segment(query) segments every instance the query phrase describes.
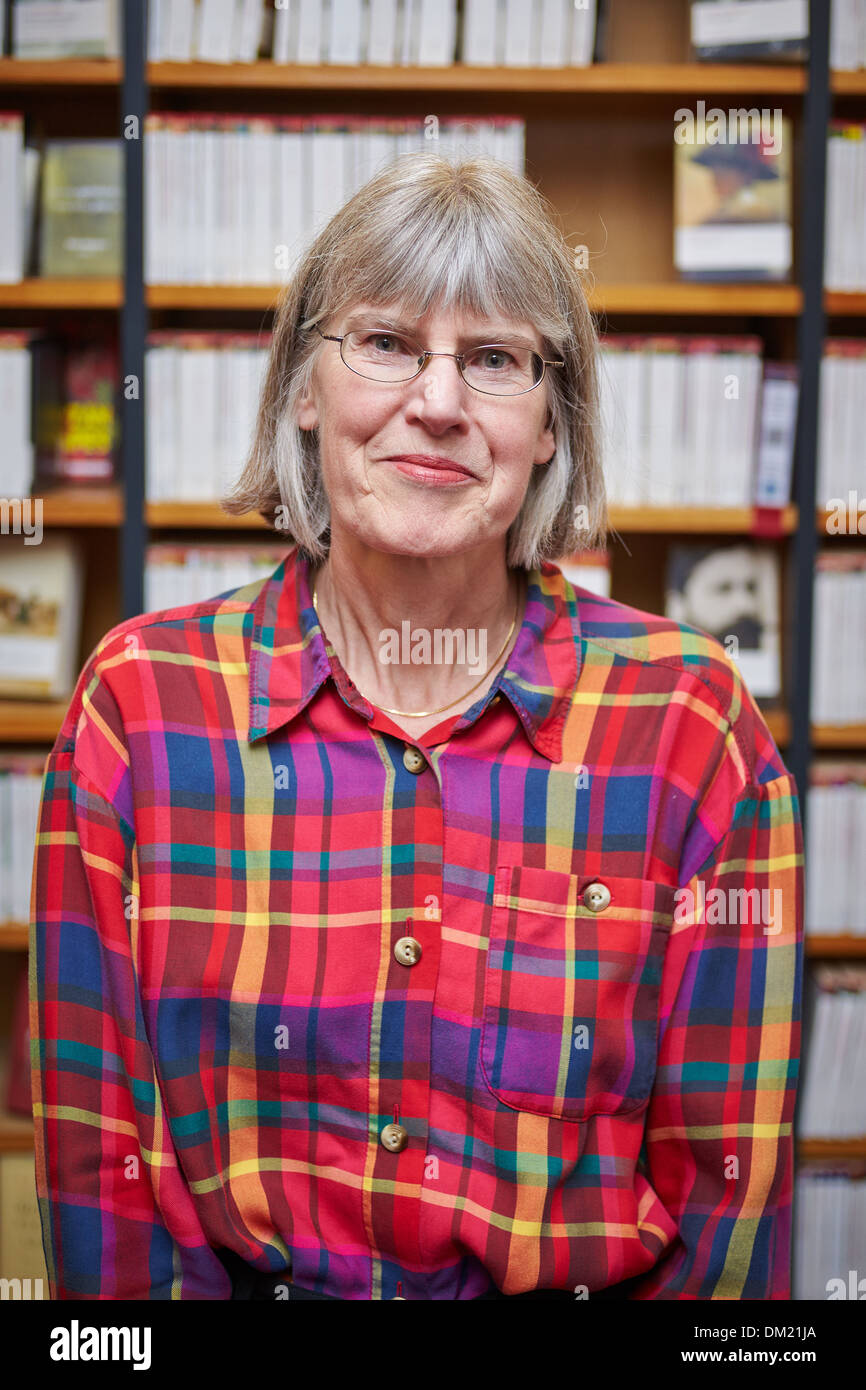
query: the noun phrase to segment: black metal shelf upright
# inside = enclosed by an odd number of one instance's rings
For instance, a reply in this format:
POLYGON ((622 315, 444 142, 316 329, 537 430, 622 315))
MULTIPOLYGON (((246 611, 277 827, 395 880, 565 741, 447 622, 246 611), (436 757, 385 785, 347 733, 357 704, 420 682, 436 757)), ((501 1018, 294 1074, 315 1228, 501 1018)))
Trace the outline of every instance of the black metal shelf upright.
POLYGON ((122 483, 124 498, 124 521, 119 531, 122 619, 142 613, 147 530, 145 516, 145 351, 148 326, 148 315, 144 282, 144 133, 148 102, 147 79, 147 0, 123 0, 123 59, 121 127, 125 155, 124 274, 120 332, 121 356, 120 378, 122 483), (131 118, 138 124, 133 130, 128 127, 131 118))
POLYGON ((811 685, 814 585, 817 548, 816 517, 820 374, 825 334, 824 285, 824 251, 827 135, 831 111, 829 59, 829 5, 826 0, 811 0, 808 87, 804 100, 799 241, 799 261, 803 301, 797 334, 800 387, 794 492, 800 520, 788 551, 794 570, 788 585, 789 602, 786 616, 787 648, 790 656, 787 681, 791 734, 785 762, 796 779, 805 830, 811 747, 811 685))

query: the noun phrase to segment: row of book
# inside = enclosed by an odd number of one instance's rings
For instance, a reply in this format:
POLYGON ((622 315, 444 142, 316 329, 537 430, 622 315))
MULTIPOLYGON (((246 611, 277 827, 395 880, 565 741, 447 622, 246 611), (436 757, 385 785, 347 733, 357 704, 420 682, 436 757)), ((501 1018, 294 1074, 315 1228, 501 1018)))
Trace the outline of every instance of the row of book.
POLYGON ((866 339, 848 338, 833 338, 825 340, 820 378, 818 461, 816 494, 820 505, 829 505, 831 499, 846 496, 849 488, 863 483, 863 442, 866 437, 866 339))
POLYGON ((808 988, 809 1018, 805 1062, 798 1101, 798 1134, 804 1138, 843 1138, 866 1137, 866 1076, 866 964, 858 962, 816 964, 809 972, 808 988))
POLYGON ((830 68, 838 70, 854 70, 866 67, 866 0, 832 0, 830 34, 830 68))
POLYGON ((796 368, 773 363, 764 378, 761 340, 756 336, 602 335, 600 373, 605 477, 611 501, 626 505, 663 504, 719 506, 783 505, 789 502, 798 395, 796 368))
POLYGON ((150 114, 145 121, 145 276, 148 281, 166 283, 270 283, 287 280, 308 242, 379 168, 404 152, 432 151, 448 157, 486 153, 522 173, 524 161, 525 122, 507 116, 382 119, 353 116, 234 117, 150 114))
POLYGON ((866 148, 866 123, 835 120, 831 124, 827 150, 825 209, 824 283, 828 290, 841 292, 858 292, 866 290, 866 148))
POLYGON ((211 501, 218 499, 237 478, 248 452, 258 408, 263 376, 267 365, 271 333, 247 334, 234 332, 192 333, 187 331, 153 330, 148 334, 145 361, 145 439, 146 497, 152 501, 174 500, 211 501))
POLYGON ((32 868, 45 754, 23 750, 0 752, 0 922, 26 922, 29 917, 32 868))
POLYGON ((823 760, 812 763, 807 798, 808 835, 806 845, 805 901, 805 932, 815 934, 847 934, 866 937, 866 761, 854 760, 823 760))
POLYGON ((252 545, 226 543, 206 546, 189 546, 158 542, 147 548, 144 581, 145 611, 156 611, 196 603, 270 575, 286 555, 288 544, 261 543, 252 545))
POLYGON ((54 485, 107 484, 116 479, 119 426, 117 403, 118 362, 116 332, 112 329, 94 336, 70 322, 61 335, 48 329, 25 328, 0 331, 0 417, 5 425, 0 440, 0 497, 21 499, 54 485))
POLYGON ((459 62, 472 65, 520 66, 586 66, 593 61, 596 25, 596 0, 464 0, 458 11, 457 0, 284 0, 270 12, 254 0, 150 0, 148 54, 150 61, 250 62, 267 57, 280 64, 307 64, 447 66, 459 62))
MULTIPOLYGON (((521 174, 525 163, 526 122, 511 115, 383 118, 341 113, 286 116, 158 111, 145 115, 145 278, 153 283, 284 283, 306 242, 372 175, 404 151, 434 151, 450 159, 486 152, 521 174)), ((791 122, 774 112, 710 107, 703 100, 676 113, 673 136, 674 264, 681 278, 708 281, 782 280, 790 278, 792 262, 791 122)), ((13 111, 0 113, 0 280, 17 283, 25 274, 76 277, 121 275, 123 256, 123 141, 110 139, 25 139, 24 116, 13 111)), ((858 142, 834 137, 830 145, 853 149, 858 142)))
POLYGON ((866 1287, 862 1282, 866 1268, 866 1180, 826 1163, 798 1166, 794 1180, 791 1294, 793 1301, 863 1300, 866 1287))
MULTIPOLYGON (((371 118, 354 115, 268 116, 160 112, 145 117, 145 251, 147 280, 171 283, 284 283, 312 235, 384 164, 406 151, 433 150, 449 158, 486 152, 521 173, 524 165, 525 122, 508 116, 371 118)), ((24 118, 19 111, 0 113, 0 282, 17 283, 27 275, 88 278, 120 276, 123 269, 123 142, 115 139, 45 139, 39 147, 25 143, 24 118)))
POLYGON ((866 551, 859 548, 853 551, 824 551, 817 555, 814 585, 814 628, 811 673, 811 718, 815 724, 834 725, 866 723, 866 551))

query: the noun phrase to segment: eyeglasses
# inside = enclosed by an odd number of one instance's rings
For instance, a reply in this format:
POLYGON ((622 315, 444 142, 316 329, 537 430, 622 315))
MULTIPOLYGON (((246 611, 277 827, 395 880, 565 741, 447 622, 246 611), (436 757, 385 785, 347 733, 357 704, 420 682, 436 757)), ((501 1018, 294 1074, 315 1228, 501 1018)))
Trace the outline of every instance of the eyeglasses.
POLYGON ((475 391, 496 396, 514 396, 533 390, 542 382, 547 366, 563 367, 563 361, 545 359, 535 351, 513 344, 489 344, 475 347, 462 354, 427 351, 412 339, 385 329, 367 329, 353 331, 341 337, 323 334, 317 325, 316 330, 324 340, 340 343, 341 358, 349 369, 367 379, 390 383, 413 381, 424 369, 430 356, 446 356, 455 358, 463 380, 475 391))

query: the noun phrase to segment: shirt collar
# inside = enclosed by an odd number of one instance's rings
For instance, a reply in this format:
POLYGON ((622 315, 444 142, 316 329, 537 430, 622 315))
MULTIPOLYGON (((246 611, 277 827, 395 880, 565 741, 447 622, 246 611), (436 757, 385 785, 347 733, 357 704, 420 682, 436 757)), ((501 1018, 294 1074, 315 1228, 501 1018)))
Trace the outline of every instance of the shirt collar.
MULTIPOLYGON (((335 655, 329 655, 312 602, 309 584, 310 560, 296 546, 263 585, 253 605, 253 624, 249 668, 249 743, 283 727, 303 710, 323 683, 330 677, 346 702, 363 717, 372 718, 374 710, 349 681, 335 655)), ((579 675, 581 642, 577 595, 572 585, 553 562, 543 562, 540 568, 528 571, 527 601, 522 625, 505 667, 488 691, 457 721, 453 733, 475 722, 496 692, 508 697, 535 750, 555 763, 562 760, 562 732, 579 675)))

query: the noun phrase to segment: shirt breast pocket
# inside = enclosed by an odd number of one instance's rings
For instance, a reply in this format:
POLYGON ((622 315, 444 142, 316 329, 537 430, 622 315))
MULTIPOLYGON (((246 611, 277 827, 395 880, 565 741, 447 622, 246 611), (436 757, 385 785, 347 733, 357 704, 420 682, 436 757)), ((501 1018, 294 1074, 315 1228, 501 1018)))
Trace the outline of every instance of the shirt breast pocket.
POLYGON ((578 1123, 596 1115, 619 1114, 640 1108, 649 1097, 656 1071, 661 973, 673 913, 675 889, 651 880, 609 875, 581 875, 507 864, 496 869, 482 1019, 481 1065, 488 1090, 507 1107, 578 1123))

